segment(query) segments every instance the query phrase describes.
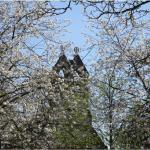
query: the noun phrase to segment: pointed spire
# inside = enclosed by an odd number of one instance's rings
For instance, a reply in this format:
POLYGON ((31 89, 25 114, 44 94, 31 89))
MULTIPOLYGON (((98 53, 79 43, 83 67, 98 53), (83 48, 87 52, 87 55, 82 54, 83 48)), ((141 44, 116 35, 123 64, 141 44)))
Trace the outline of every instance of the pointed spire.
POLYGON ((61 52, 60 54, 62 57, 65 53, 65 49, 63 45, 61 45, 60 48, 61 52))
POLYGON ((79 48, 77 47, 74 48, 75 55, 78 55, 79 52, 79 48))

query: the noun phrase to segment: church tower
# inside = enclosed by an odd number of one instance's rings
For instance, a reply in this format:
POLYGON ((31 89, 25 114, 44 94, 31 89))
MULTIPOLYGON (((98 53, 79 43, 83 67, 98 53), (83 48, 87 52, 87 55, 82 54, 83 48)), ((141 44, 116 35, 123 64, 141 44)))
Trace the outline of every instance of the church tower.
POLYGON ((58 133, 58 137, 63 144, 65 146, 58 146, 58 148, 62 148, 83 149, 87 148, 90 149, 105 149, 106 147, 92 126, 92 118, 91 114, 89 110, 89 103, 88 101, 90 96, 89 91, 87 87, 89 74, 82 60, 78 54, 79 50, 76 46, 74 49, 75 54, 73 59, 72 60, 68 60, 64 52, 64 50, 62 46, 61 48, 61 52, 60 56, 58 60, 54 66, 53 69, 57 74, 59 76, 64 79, 64 82, 68 85, 68 90, 70 90, 70 96, 73 88, 73 93, 69 100, 65 100, 68 102, 64 102, 67 107, 66 109, 68 117, 61 122, 65 122, 63 129, 59 129, 58 133), (75 106, 74 107, 70 107, 74 102, 75 106), (62 72, 63 76, 60 75, 60 72, 62 72))

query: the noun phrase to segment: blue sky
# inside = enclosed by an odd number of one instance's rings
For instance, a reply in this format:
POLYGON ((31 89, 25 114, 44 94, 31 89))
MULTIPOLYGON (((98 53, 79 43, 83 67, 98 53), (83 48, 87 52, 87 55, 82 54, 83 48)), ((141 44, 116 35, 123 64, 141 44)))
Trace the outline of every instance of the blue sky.
POLYGON ((69 19, 71 22, 70 27, 69 25, 68 29, 70 32, 71 33, 66 33, 66 40, 68 40, 68 39, 73 42, 73 46, 83 47, 84 41, 85 43, 84 38, 82 34, 83 32, 87 32, 85 25, 86 27, 86 19, 84 15, 83 14, 83 7, 82 9, 80 5, 77 5, 79 6, 73 5, 72 8, 73 9, 66 12, 66 13, 59 17, 65 19, 69 19))
POLYGON ((85 42, 85 38, 83 34, 84 33, 90 33, 86 26, 87 26, 86 18, 84 14, 83 13, 83 7, 79 5, 72 5, 72 10, 68 10, 67 12, 62 15, 56 17, 58 18, 66 20, 70 20, 71 22, 71 23, 67 28, 69 32, 66 32, 64 37, 63 38, 64 41, 71 41, 72 45, 71 44, 72 49, 74 47, 79 47, 80 49, 80 53, 79 53, 85 64, 89 69, 89 65, 91 65, 93 58, 92 56, 92 60, 90 54, 92 55, 92 53, 91 52, 88 56, 87 54, 88 52, 86 48, 87 48, 87 46, 85 42), (87 56, 86 57, 86 58, 83 57, 87 56))
MULTIPOLYGON (((83 7, 80 5, 76 5, 72 4, 71 6, 72 10, 68 9, 66 13, 63 14, 55 17, 58 19, 63 20, 70 20, 71 22, 71 23, 67 28, 67 30, 70 32, 66 32, 65 31, 64 36, 60 37, 61 40, 61 37, 64 42, 70 41, 72 43, 71 48, 75 47, 76 46, 80 48, 80 54, 81 58, 85 58, 83 60, 89 71, 90 67, 90 65, 95 62, 98 58, 96 54, 96 49, 93 49, 87 56, 87 54, 89 50, 87 50, 88 45, 85 42, 85 38, 83 34, 84 33, 91 34, 91 33, 86 27, 88 23, 86 21, 87 18, 84 16, 83 11, 83 7)), ((64 4, 66 5, 67 3, 61 3, 58 1, 53 3, 58 6, 59 5, 63 7, 62 4, 64 5, 64 4)), ((72 48, 71 50, 69 50, 67 54, 70 53, 71 53, 72 56, 73 50, 72 48)), ((32 44, 34 43, 32 42, 31 42, 32 44)), ((146 8, 147 9, 148 5, 146 8)))
MULTIPOLYGON (((83 7, 80 5, 76 5, 72 4, 71 6, 72 10, 68 9, 67 12, 61 15, 56 16, 56 19, 63 21, 64 20, 70 20, 71 23, 67 27, 68 32, 63 33, 64 36, 60 36, 59 38, 63 40, 65 42, 69 41, 73 44, 71 44, 71 49, 68 49, 70 50, 66 52, 70 59, 73 54, 73 49, 74 47, 78 47, 80 48, 80 52, 79 53, 82 59, 83 57, 84 59, 83 61, 89 69, 89 65, 91 64, 91 61, 94 60, 92 56, 92 60, 91 58, 92 52, 90 56, 89 54, 85 59, 84 57, 86 56, 88 52, 86 48, 87 48, 87 46, 85 42, 85 38, 83 34, 84 33, 90 33, 88 29, 86 27, 87 24, 86 19, 87 19, 83 13, 83 7), (69 55, 70 53, 70 57, 69 55)), ((34 40, 29 39, 28 43, 31 47, 37 43, 42 39, 37 40, 33 39, 34 40), (34 42, 35 44, 33 44, 34 42)), ((35 50, 38 54, 42 54, 44 52, 42 51, 41 51, 39 47, 43 47, 43 43, 39 43, 41 44, 38 44, 38 49, 36 46, 35 50)), ((61 5, 61 7, 63 7, 61 2, 55 2, 55 5, 61 5)), ((68 3, 64 3, 65 5, 68 3)))
MULTIPOLYGON (((88 47, 85 36, 82 34, 92 34, 87 27, 88 24, 86 16, 85 16, 83 7, 80 5, 73 5, 72 3, 71 7, 72 9, 67 11, 67 12, 62 15, 56 17, 62 19, 67 20, 67 19, 71 21, 71 23, 67 28, 69 31, 69 33, 66 32, 64 37, 63 38, 64 41, 71 41, 72 43, 71 48, 75 47, 79 47, 80 49, 80 50, 79 54, 84 63, 88 70, 90 70, 91 64, 95 63, 95 62, 98 58, 96 54, 96 50, 94 49, 91 51, 87 49, 88 47)), ((73 52, 73 49, 72 50, 73 52)))

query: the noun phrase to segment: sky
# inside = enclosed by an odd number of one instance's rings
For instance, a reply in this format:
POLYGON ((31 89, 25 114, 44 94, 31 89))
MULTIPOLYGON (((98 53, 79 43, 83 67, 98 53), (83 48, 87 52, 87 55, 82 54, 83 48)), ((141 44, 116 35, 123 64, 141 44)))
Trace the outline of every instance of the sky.
POLYGON ((66 40, 68 40, 68 39, 73 42, 73 45, 79 47, 83 47, 84 40, 83 37, 82 33, 86 31, 85 27, 86 25, 85 18, 83 14, 82 15, 82 10, 81 6, 77 5, 79 6, 75 6, 75 4, 72 9, 72 10, 67 11, 66 13, 60 16, 60 17, 64 19, 68 19, 72 22, 71 23, 68 28, 68 29, 70 33, 66 33, 66 40))
MULTIPOLYGON (((64 14, 56 16, 57 20, 58 19, 70 20, 71 22, 71 24, 66 28, 68 29, 70 33, 66 33, 65 37, 63 37, 67 39, 65 40, 69 40, 72 41, 74 46, 82 47, 84 42, 83 35, 82 37, 82 32, 86 32, 87 31, 85 27, 86 25, 86 18, 83 14, 83 7, 80 5, 76 5, 72 3, 71 4, 71 9, 68 9, 64 14)), ((64 3, 58 2, 59 1, 55 2, 54 2, 57 7, 59 7, 60 4, 60 7, 67 7, 65 6, 69 3, 68 2, 64 3)))
POLYGON ((83 33, 87 33, 88 31, 88 29, 86 27, 86 18, 83 14, 83 8, 79 5, 75 6, 77 5, 72 5, 72 10, 68 10, 67 12, 62 15, 56 17, 58 18, 66 20, 70 20, 71 22, 71 23, 67 28, 69 32, 66 32, 64 38, 64 40, 68 40, 72 42, 72 46, 75 47, 77 46, 78 47, 82 49, 84 48, 85 44, 85 40, 83 34, 83 33))
MULTIPOLYGON (((71 5, 72 9, 67 11, 67 12, 62 15, 56 17, 58 18, 66 20, 70 20, 71 22, 71 23, 67 28, 69 32, 66 32, 64 38, 63 36, 64 41, 71 41, 72 45, 71 44, 72 49, 74 47, 79 47, 80 51, 79 53, 81 58, 88 69, 88 70, 90 69, 90 65, 94 62, 96 56, 91 51, 88 55, 89 50, 85 49, 88 47, 86 43, 86 40, 84 34, 90 34, 90 32, 88 28, 87 27, 87 19, 85 15, 84 16, 83 7, 80 5, 71 5)), ((72 50, 73 52, 73 49, 72 50)))
MULTIPOLYGON (((92 53, 91 53, 87 55, 88 51, 86 48, 87 48, 87 45, 85 41, 86 40, 83 34, 86 33, 90 33, 86 26, 87 26, 87 19, 84 14, 83 9, 84 8, 80 5, 76 5, 72 4, 71 6, 72 10, 68 9, 64 14, 56 16, 55 18, 62 21, 65 20, 69 20, 70 22, 70 23, 66 28, 68 32, 64 32, 62 37, 61 34, 59 38, 65 42, 69 42, 70 40, 71 46, 66 50, 66 54, 70 60, 73 56, 73 48, 75 47, 79 47, 80 51, 79 50, 79 54, 84 63, 88 69, 89 70, 93 60, 96 60, 91 57, 92 53)), ((41 55, 44 52, 42 51, 41 51, 39 47, 43 47, 43 43, 41 43, 37 45, 39 46, 37 47, 35 47, 35 51, 39 54, 41 55)), ((29 39, 28 43, 31 47, 37 43, 42 39, 37 40, 33 39, 34 40, 29 39), (33 44, 34 42, 35 44, 33 44)), ((64 3, 65 5, 63 6, 61 5, 63 4, 57 1, 55 3, 58 8, 59 4, 62 8, 63 7, 69 3, 64 3)), ((57 52, 59 51, 58 49, 57 52)), ((57 55, 59 55, 58 53, 57 55)))
MULTIPOLYGON (((89 50, 87 48, 88 46, 86 42, 84 41, 86 40, 83 34, 83 33, 90 34, 92 33, 87 28, 88 22, 87 24, 87 19, 84 14, 83 9, 84 8, 80 5, 76 5, 72 4, 71 6, 72 10, 68 9, 64 14, 56 16, 57 19, 64 20, 70 20, 71 22, 67 29, 70 32, 65 32, 63 37, 60 36, 64 42, 70 41, 72 44, 71 43, 71 47, 69 50, 70 56, 69 56, 70 58, 73 53, 73 47, 78 47, 80 48, 80 52, 79 53, 81 57, 81 58, 89 71, 90 69, 90 65, 94 63, 98 58, 96 54, 96 49, 93 49, 89 54, 89 50)), ((54 2, 57 6, 59 5, 63 7, 61 2, 56 1, 58 2, 54 2)), ((67 3, 65 4, 64 2, 65 6, 67 3)), ((30 43, 33 44, 33 42, 30 43)), ((68 52, 67 54, 68 57, 68 52)))

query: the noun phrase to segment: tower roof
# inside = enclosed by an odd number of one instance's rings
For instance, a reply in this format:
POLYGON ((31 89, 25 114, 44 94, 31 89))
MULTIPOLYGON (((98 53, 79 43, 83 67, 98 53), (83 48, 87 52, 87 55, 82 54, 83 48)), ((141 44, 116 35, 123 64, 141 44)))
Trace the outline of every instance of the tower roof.
POLYGON ((64 50, 61 46, 61 54, 58 60, 54 66, 53 69, 54 70, 59 74, 61 70, 63 71, 65 79, 66 78, 73 78, 73 73, 75 73, 75 72, 81 77, 87 77, 89 73, 88 72, 78 53, 78 49, 77 48, 73 49, 77 51, 76 52, 74 56, 73 60, 68 60, 64 52, 64 50))

